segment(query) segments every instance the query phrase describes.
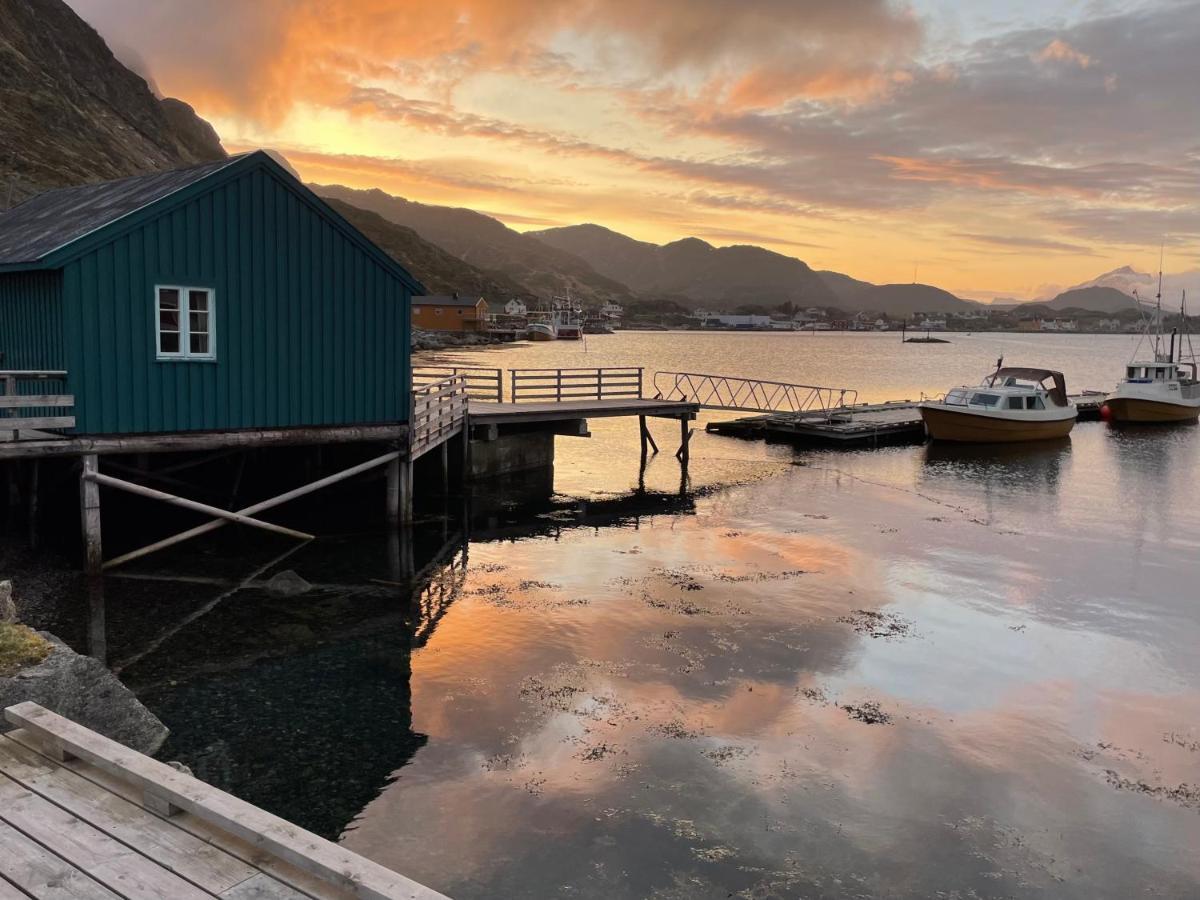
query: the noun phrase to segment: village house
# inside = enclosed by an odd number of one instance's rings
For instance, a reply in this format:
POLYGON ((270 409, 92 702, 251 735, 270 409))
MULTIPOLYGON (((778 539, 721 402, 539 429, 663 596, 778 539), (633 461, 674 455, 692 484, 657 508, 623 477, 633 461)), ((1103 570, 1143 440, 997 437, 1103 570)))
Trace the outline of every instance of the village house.
POLYGON ((516 317, 522 317, 527 315, 528 310, 527 305, 522 301, 516 298, 508 300, 504 307, 504 313, 509 316, 516 317))
POLYGON ((482 298, 473 298, 461 297, 457 294, 451 295, 424 295, 414 296, 412 300, 412 320, 415 327, 432 331, 473 332, 488 330, 488 303, 482 298))

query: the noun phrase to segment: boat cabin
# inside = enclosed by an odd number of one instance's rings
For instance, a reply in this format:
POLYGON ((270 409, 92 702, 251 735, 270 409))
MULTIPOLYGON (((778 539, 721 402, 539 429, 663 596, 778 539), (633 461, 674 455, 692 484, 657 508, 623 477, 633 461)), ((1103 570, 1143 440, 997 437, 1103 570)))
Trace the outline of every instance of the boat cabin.
POLYGON ((946 405, 996 410, 1043 410, 1054 407, 1065 407, 1069 405, 1065 387, 1065 380, 1061 373, 1049 370, 1018 368, 1002 368, 986 378, 979 386, 966 386, 948 391, 944 401, 946 405))
POLYGON ((1190 376, 1181 365, 1174 363, 1152 362, 1134 362, 1127 366, 1125 381, 1131 383, 1138 383, 1145 384, 1188 380, 1190 376))

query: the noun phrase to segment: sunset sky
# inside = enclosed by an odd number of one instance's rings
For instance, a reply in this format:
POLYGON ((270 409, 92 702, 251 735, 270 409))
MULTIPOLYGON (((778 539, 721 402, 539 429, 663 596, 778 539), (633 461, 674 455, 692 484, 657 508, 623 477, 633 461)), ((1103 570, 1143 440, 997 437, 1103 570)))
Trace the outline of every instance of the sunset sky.
POLYGON ((655 243, 693 235, 717 244, 756 243, 870 281, 930 282, 967 296, 1033 296, 1125 264, 1152 270, 1165 237, 1169 270, 1195 269, 1200 260, 1200 2, 1075 2, 1071 0, 918 0, 910 5, 872 0, 573 0, 205 0, 68 0, 127 62, 213 123, 230 151, 261 145, 281 150, 306 180, 372 187, 424 202, 472 207, 522 230, 592 221, 655 243))

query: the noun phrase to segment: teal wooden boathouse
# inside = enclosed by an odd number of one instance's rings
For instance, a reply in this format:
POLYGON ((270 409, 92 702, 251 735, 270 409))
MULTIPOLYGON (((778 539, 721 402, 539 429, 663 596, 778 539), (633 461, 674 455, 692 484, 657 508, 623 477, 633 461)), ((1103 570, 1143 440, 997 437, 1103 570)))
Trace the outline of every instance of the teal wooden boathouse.
POLYGON ((410 354, 412 297, 425 291, 409 273, 261 150, 185 169, 45 192, 0 215, 0 468, 13 496, 26 491, 32 534, 37 522, 39 462, 78 458, 86 569, 92 574, 232 522, 299 537, 310 536, 257 518, 259 512, 378 467, 387 467, 387 517, 394 525, 412 518, 412 461, 430 449, 443 446, 466 429, 466 387, 457 375, 413 393, 410 354), (160 489, 186 487, 177 474, 195 458, 157 469, 154 454, 216 455, 275 446, 320 447, 329 444, 360 444, 376 456, 240 510, 223 509, 160 489), (211 522, 104 561, 100 536, 100 487, 139 495, 212 516, 211 522))
MULTIPOLYGON (((425 291, 410 274, 262 151, 195 167, 46 192, 0 215, 0 371, 65 371, 64 393, 74 397, 74 435, 129 435, 400 423, 409 420, 411 297, 425 291)), ((45 385, 24 382, 21 390, 46 393, 45 385)))

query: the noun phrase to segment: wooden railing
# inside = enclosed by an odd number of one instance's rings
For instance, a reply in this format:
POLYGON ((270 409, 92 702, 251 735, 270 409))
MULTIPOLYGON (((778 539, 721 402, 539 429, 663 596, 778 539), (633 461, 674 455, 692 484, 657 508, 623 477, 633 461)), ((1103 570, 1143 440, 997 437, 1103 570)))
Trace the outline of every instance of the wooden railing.
POLYGON ((806 412, 828 412, 857 403, 857 390, 737 378, 703 373, 657 372, 652 380, 658 399, 694 402, 704 408, 744 411, 801 413, 806 412))
POLYGON ((410 422, 412 439, 411 456, 413 460, 464 430, 468 409, 468 389, 465 375, 454 375, 413 390, 410 422))
POLYGON ((503 381, 502 370, 498 368, 476 367, 423 366, 412 368, 412 385, 415 390, 454 376, 462 376, 467 387, 468 396, 472 399, 493 402, 503 402, 503 381))
POLYGON ((76 425, 75 416, 61 413, 74 407, 73 395, 52 393, 49 389, 54 382, 63 383, 68 375, 65 371, 51 370, 0 370, 0 440, 19 440, 23 438, 46 437, 45 434, 27 433, 72 428, 76 425))
POLYGON ((513 403, 521 402, 620 399, 641 398, 643 388, 643 369, 639 367, 615 368, 514 369, 510 371, 510 398, 513 403))

